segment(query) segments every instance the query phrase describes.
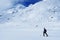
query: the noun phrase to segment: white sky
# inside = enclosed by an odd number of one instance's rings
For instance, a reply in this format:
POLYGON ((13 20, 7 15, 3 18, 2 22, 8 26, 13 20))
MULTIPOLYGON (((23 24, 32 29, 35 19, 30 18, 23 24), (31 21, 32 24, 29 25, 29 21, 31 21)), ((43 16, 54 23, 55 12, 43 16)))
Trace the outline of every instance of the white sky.
POLYGON ((0 0, 0 10, 1 10, 11 7, 12 5, 10 0, 0 0))

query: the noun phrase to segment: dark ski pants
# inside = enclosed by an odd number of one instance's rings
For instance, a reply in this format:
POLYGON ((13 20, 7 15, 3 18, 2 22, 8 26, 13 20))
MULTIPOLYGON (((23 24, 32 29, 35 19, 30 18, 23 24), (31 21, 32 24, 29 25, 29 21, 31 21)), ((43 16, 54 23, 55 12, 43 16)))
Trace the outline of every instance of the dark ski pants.
POLYGON ((43 33, 43 36, 47 36, 48 38, 48 34, 47 33, 43 33))

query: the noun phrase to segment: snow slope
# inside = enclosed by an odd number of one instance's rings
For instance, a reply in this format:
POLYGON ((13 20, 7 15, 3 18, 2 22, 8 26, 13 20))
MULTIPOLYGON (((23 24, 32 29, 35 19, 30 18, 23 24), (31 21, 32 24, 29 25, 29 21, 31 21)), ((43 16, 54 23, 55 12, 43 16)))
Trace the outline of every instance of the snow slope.
POLYGON ((59 28, 60 24, 60 13, 59 15, 60 11, 60 4, 59 6, 60 1, 58 0, 47 0, 45 1, 39 2, 33 5, 32 4, 28 7, 23 6, 23 5, 19 6, 19 5, 15 7, 14 7, 11 9, 9 9, 3 12, 3 14, 1 13, 0 17, 1 15, 0 19, 1 17, 0 22, 0 40, 60 40, 60 34, 59 36, 60 32, 60 26, 59 28), (46 27, 47 28, 49 37, 44 37, 42 36, 43 28, 46 27), (20 7, 22 6, 22 10, 20 7), (2 15, 4 16, 1 16, 2 15), (8 18, 9 18, 9 19, 8 20, 8 18))

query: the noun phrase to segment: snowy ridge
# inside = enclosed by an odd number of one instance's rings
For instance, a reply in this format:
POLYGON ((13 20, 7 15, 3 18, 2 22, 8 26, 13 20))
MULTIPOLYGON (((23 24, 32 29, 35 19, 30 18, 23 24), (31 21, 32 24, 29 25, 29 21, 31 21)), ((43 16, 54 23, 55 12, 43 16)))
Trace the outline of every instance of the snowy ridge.
POLYGON ((33 19, 36 18, 39 19, 40 18, 41 20, 39 20, 40 22, 42 20, 44 21, 44 19, 46 19, 46 21, 48 20, 48 21, 57 21, 59 18, 58 18, 59 10, 60 10, 59 6, 60 7, 59 5, 57 6, 57 5, 55 5, 52 3, 52 5, 50 3, 48 3, 48 1, 44 1, 44 2, 39 2, 34 5, 31 5, 28 7, 19 12, 21 13, 20 17, 22 17, 22 19, 21 20, 23 20, 23 21, 25 20, 25 21, 28 20, 29 21, 30 19, 34 21, 33 19), (56 11, 56 13, 53 12, 56 11), (39 16, 39 18, 37 16, 39 16), (42 17, 42 19, 40 17, 42 17), (57 10, 57 9, 59 9, 57 10), (49 4, 50 4, 50 5, 49 4), (52 5, 53 5, 53 6, 52 5))
MULTIPOLYGON (((42 2, 39 2, 34 5, 31 4, 29 7, 26 8, 25 7, 19 4, 15 7, 11 9, 7 10, 7 14, 8 14, 12 16, 12 15, 15 15, 14 19, 16 17, 19 20, 18 17, 22 18, 22 19, 20 19, 20 20, 30 20, 32 18, 32 19, 36 17, 37 18, 38 15, 39 15, 39 17, 42 17, 42 19, 40 21, 43 20, 44 21, 44 17, 46 19, 46 22, 47 20, 51 21, 51 20, 55 21, 56 20, 57 21, 59 18, 58 18, 60 16, 59 11, 60 10, 60 6, 59 5, 57 5, 59 2, 55 0, 55 1, 50 3, 50 1, 42 1, 42 2), (58 2, 54 5, 55 2, 58 2), (54 13, 55 10, 55 13, 54 13), (8 13, 11 13, 11 14, 8 13), (59 13, 59 16, 58 16, 59 13), (21 9, 21 8, 23 8, 21 9), (16 16, 16 15, 18 15, 16 16), (19 16, 17 17, 17 16, 19 16), (53 16, 55 16, 53 17, 53 16), (24 8, 25 8, 25 9, 24 8)), ((39 18, 38 18, 39 19, 39 18)), ((14 20, 15 20, 15 19, 14 20)))

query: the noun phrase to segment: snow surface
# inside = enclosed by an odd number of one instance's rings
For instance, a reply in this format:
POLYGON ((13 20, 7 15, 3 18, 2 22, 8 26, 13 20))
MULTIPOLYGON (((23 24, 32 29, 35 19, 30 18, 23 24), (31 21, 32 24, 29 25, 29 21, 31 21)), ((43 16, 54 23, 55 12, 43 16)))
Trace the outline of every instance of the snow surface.
POLYGON ((20 4, 19 4, 12 8, 5 10, 2 12, 0 12, 0 40, 60 40, 60 0, 47 0, 45 1, 39 2, 33 5, 32 4, 28 6, 30 7, 26 7, 20 4), (44 26, 48 31, 49 32, 47 32, 49 36, 47 37, 43 37, 42 33, 43 31, 44 26))

